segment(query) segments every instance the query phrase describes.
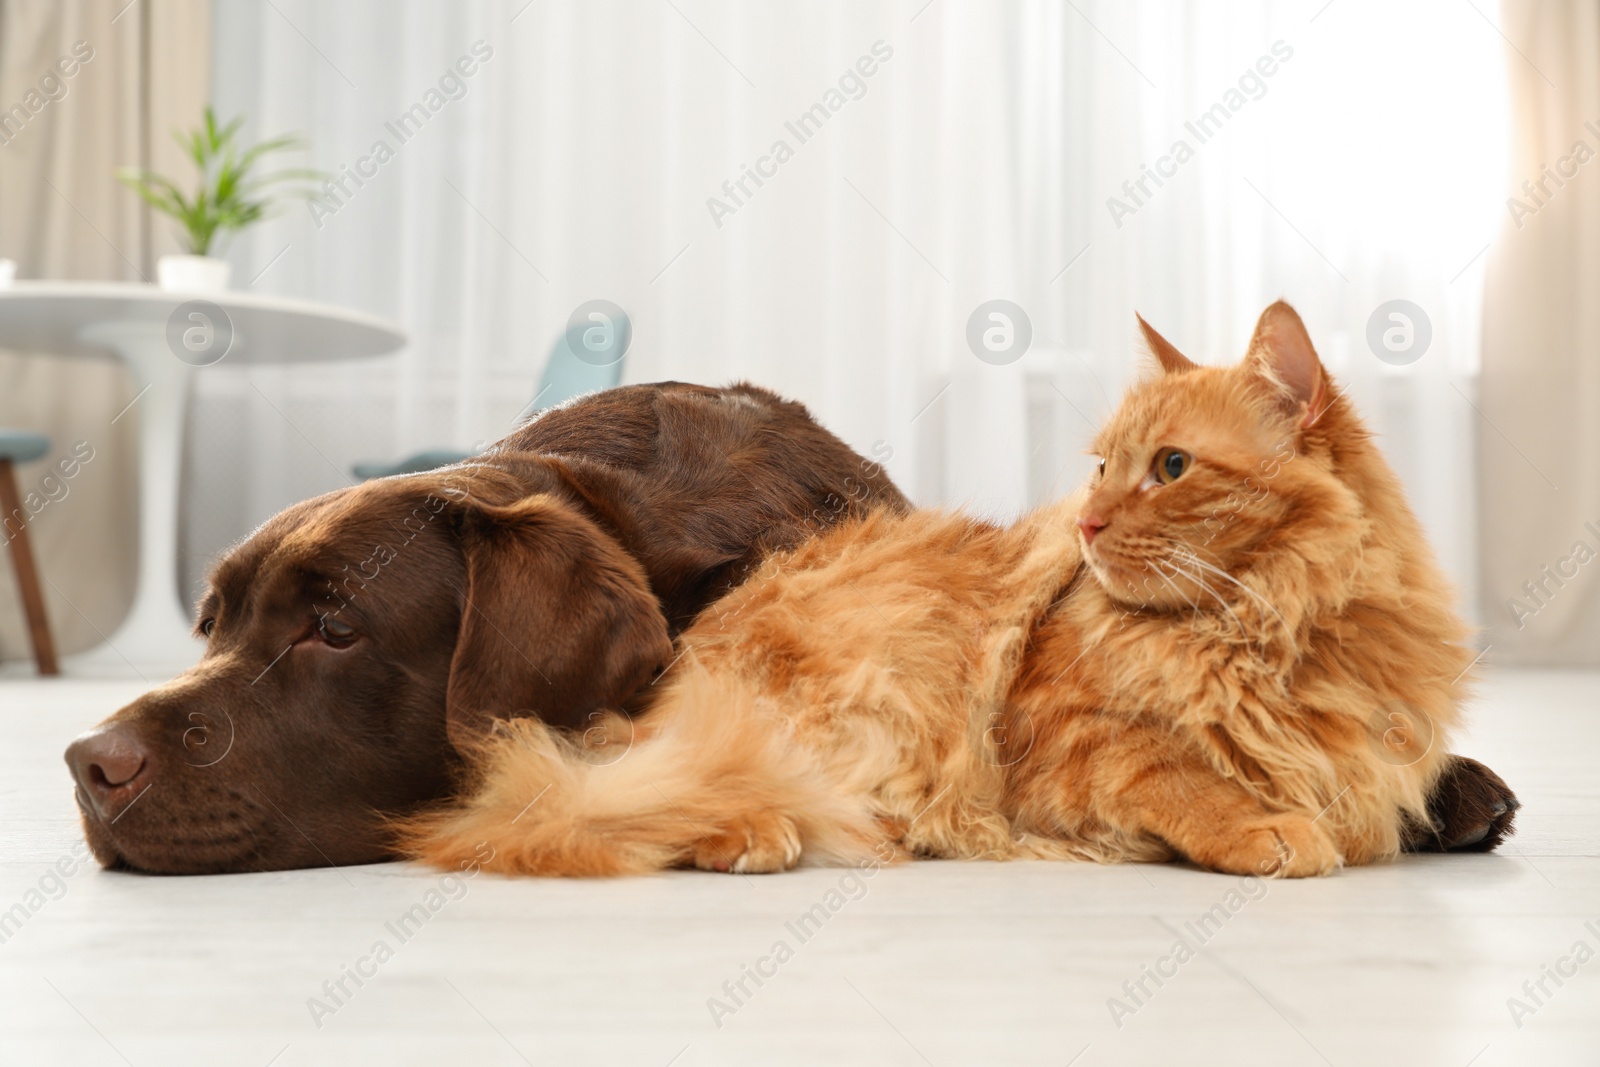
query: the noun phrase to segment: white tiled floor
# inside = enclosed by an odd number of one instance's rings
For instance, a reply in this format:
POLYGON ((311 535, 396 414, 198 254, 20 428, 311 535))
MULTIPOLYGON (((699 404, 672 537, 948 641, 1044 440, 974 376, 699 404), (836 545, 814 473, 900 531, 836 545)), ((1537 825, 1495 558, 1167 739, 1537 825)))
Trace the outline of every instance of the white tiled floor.
MULTIPOLYGON (((1496 673, 1485 685, 1473 734, 1457 747, 1498 769, 1526 802, 1512 847, 1495 856, 1415 857, 1314 882, 1276 883, 1238 909, 1206 944, 1118 1027, 1107 1001, 1169 951, 1177 930, 1218 904, 1238 881, 1176 867, 924 864, 881 872, 803 943, 787 925, 840 885, 840 872, 815 870, 753 879, 694 873, 608 883, 508 881, 480 875, 405 943, 385 926, 440 884, 436 873, 397 865, 240 876, 162 879, 82 869, 0 947, 0 1064, 457 1064, 580 1063, 691 1067, 709 1063, 1016 1064, 1443 1065, 1600 1064, 1600 956, 1584 964, 1518 1026, 1507 1003, 1581 941, 1600 954, 1600 673, 1496 673), (335 1014, 315 1021, 307 1001, 382 940, 396 950, 335 1014), (794 952, 719 1028, 708 1005, 780 941, 794 952)), ((0 681, 1 909, 21 900, 78 838, 61 748, 69 738, 139 690, 130 683, 0 681)))

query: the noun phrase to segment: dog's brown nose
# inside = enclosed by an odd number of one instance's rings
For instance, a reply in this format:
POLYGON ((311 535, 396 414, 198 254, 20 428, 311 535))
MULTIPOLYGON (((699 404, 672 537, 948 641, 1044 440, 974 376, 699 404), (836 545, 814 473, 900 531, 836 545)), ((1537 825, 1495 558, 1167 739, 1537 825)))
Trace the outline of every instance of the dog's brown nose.
POLYGON ((116 722, 97 727, 79 736, 67 749, 65 757, 84 799, 101 818, 114 821, 149 787, 152 775, 147 751, 133 723, 116 722))

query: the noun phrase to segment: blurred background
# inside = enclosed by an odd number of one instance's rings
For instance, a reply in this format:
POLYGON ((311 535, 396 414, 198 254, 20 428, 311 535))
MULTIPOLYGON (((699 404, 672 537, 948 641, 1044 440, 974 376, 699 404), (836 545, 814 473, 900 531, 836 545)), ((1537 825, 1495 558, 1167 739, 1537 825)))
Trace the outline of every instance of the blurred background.
MULTIPOLYGON (((315 169, 328 178, 211 250, 231 264, 231 291, 327 304, 395 323, 408 341, 384 358, 278 365, 217 362, 194 372, 184 417, 174 597, 191 603, 213 556, 283 506, 353 481, 352 465, 435 449, 480 450, 529 411, 572 315, 586 301, 610 300, 632 326, 621 380, 755 381, 797 398, 860 451, 880 458, 916 501, 1010 516, 1072 488, 1090 469, 1082 448, 1140 367, 1135 310, 1199 361, 1236 361, 1263 306, 1282 296, 1301 310, 1327 364, 1379 435, 1495 663, 1600 663, 1600 429, 1600 165, 1600 7, 1511 0, 1368 0, 736 3, 729 0, 414 2, 283 0, 0 0, 0 230, 0 249, 21 279, 155 283, 159 257, 182 250, 177 227, 113 177, 118 166, 142 166, 191 183, 195 171, 169 133, 196 126, 207 103, 247 144, 290 133, 304 142, 273 165, 315 169), (1012 340, 998 352, 975 345, 998 299, 1012 340)), ((81 441, 94 456, 29 522, 52 628, 66 653, 96 646, 127 614, 138 577, 138 404, 142 383, 119 361, 0 349, 0 425, 48 435, 52 452, 16 466, 25 493, 81 441)), ((10 569, 0 575, 0 659, 31 656, 10 569)))

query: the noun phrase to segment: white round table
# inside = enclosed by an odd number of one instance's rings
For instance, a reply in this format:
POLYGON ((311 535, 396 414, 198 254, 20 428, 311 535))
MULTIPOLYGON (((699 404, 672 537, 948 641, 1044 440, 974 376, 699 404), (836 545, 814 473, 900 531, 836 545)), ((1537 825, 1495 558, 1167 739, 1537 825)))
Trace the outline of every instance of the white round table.
POLYGON ((140 448, 139 570, 136 596, 128 617, 104 645, 80 659, 95 663, 182 667, 196 662, 201 650, 192 635, 188 607, 178 601, 177 554, 178 497, 182 440, 191 374, 207 365, 325 361, 378 356, 398 350, 408 339, 397 326, 368 315, 310 302, 240 292, 182 293, 139 284, 49 282, 20 282, 0 290, 0 347, 70 356, 117 356, 128 362, 139 394, 122 417, 137 418, 140 448))

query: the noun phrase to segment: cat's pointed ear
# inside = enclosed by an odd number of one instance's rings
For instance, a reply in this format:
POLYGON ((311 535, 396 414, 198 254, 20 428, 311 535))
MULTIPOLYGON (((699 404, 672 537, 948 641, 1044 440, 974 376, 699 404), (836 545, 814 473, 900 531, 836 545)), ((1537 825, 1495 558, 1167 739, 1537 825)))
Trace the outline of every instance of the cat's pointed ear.
POLYGON ((1324 410, 1328 380, 1301 318, 1289 304, 1280 300, 1267 308, 1259 319, 1245 360, 1258 374, 1287 395, 1286 400, 1295 409, 1301 412, 1300 427, 1309 426, 1324 410))
POLYGON ((1156 358, 1167 374, 1184 372, 1195 369, 1197 365, 1185 356, 1136 313, 1138 325, 1151 352, 1156 358))

